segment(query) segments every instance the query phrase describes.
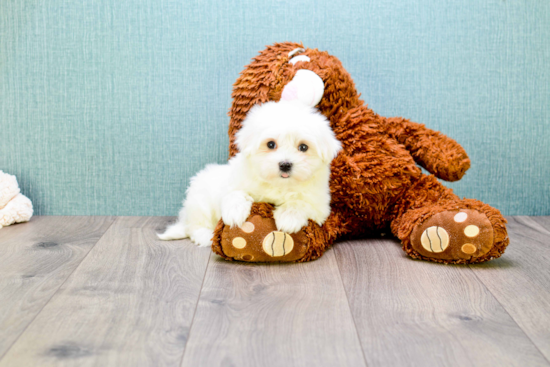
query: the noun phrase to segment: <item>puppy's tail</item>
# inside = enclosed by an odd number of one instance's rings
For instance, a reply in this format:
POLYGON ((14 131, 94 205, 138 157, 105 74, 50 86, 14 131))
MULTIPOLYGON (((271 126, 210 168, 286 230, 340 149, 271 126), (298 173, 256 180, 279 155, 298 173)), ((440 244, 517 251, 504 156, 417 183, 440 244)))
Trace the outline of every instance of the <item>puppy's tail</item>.
POLYGON ((178 221, 167 228, 163 234, 161 234, 157 233, 158 238, 162 240, 174 240, 181 239, 189 237, 189 236, 186 232, 186 228, 182 222, 178 221))

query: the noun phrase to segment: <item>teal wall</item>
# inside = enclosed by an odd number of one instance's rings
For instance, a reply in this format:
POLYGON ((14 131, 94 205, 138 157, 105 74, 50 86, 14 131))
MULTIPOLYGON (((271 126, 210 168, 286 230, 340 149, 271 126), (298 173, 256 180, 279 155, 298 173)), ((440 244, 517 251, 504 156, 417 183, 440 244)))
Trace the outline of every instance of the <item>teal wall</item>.
POLYGON ((381 115, 407 117, 450 135, 466 148, 474 164, 462 181, 451 185, 459 195, 478 198, 499 208, 507 215, 550 215, 550 0, 473 0, 453 1, 425 0, 365 1, 301 0, 268 2, 248 0, 226 1, 144 0, 44 1, 0 0, 0 169, 18 176, 23 192, 33 200, 37 214, 140 215, 176 215, 190 177, 208 162, 224 162, 227 157, 227 115, 232 84, 248 61, 267 44, 287 40, 302 41, 308 47, 327 50, 341 59, 368 105, 381 115))

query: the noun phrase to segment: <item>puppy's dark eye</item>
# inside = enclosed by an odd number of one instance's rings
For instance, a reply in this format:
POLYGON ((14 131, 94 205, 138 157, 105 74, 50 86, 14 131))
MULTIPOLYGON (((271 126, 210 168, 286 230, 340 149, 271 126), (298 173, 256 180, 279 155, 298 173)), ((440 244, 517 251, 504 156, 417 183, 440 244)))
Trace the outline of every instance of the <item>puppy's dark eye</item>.
POLYGON ((274 149, 276 148, 276 144, 275 141, 270 141, 267 143, 267 147, 270 149, 274 149))
POLYGON ((300 144, 298 148, 300 150, 298 151, 305 152, 308 150, 308 146, 305 144, 300 144))

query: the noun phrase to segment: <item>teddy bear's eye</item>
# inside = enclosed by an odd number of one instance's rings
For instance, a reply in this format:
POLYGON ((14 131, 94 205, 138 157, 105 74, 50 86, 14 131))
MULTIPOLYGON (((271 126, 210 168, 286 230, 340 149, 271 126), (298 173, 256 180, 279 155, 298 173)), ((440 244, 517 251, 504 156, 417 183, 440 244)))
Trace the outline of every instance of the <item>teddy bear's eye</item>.
POLYGON ((300 150, 298 151, 305 152, 308 150, 308 146, 305 144, 300 144, 298 148, 300 150))
POLYGON ((267 147, 270 149, 274 149, 276 148, 276 144, 275 141, 270 141, 267 143, 267 147))

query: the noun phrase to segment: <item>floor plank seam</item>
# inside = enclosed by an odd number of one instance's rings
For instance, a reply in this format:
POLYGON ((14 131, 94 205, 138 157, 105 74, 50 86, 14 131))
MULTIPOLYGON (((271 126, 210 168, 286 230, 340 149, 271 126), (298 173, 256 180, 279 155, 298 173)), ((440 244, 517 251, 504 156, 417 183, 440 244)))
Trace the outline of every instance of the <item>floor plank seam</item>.
POLYGON ((114 218, 111 223, 101 236, 98 239, 90 248, 90 249, 78 264, 75 268, 65 279, 59 286, 49 299, 45 303, 32 319, 21 332, 19 335, 11 344, 6 350, 2 356, 0 356, 0 363, 3 359, 9 352, 17 342, 30 326, 42 312, 45 308, 55 296, 67 281, 76 271, 81 265, 90 253, 106 234, 117 220, 117 217, 112 217, 114 218))
POLYGON ((468 265, 468 266, 474 275, 475 277, 492 296, 498 303, 500 306, 524 334, 527 338, 546 361, 550 366, 550 361, 546 356, 540 349, 538 346, 527 333, 518 323, 515 318, 511 315, 507 309, 498 298, 489 288, 477 275, 473 268, 472 269, 472 265, 468 265))
POLYGON ((206 279, 206 275, 209 268, 211 259, 213 255, 211 254, 208 258, 207 267, 206 265, 201 284, 201 285, 197 300, 190 325, 189 328, 189 334, 187 338, 186 344, 183 351, 179 366, 182 366, 187 349, 187 345, 190 339, 195 317, 198 307, 202 293, 203 288, 205 279, 206 279))
POLYGON ((333 245, 334 255, 334 256, 338 270, 339 275, 340 279, 346 298, 346 304, 347 302, 349 312, 354 326, 361 351, 364 360, 365 366, 366 367, 368 367, 368 363, 364 352, 361 339, 358 330, 354 315, 353 314, 350 303, 349 296, 343 281, 341 270, 340 266, 338 262, 337 255, 338 251, 335 250, 333 245))

